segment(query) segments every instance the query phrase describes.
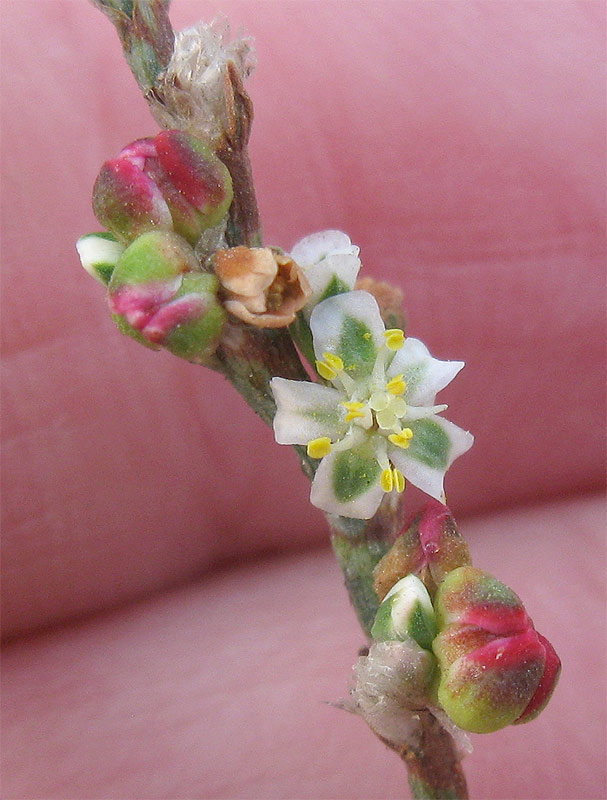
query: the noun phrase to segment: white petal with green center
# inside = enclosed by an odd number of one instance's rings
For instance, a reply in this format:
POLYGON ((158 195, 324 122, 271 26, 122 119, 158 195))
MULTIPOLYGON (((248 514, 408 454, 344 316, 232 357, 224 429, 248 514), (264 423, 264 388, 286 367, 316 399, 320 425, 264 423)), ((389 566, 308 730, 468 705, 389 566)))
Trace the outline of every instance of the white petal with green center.
POLYGON ((328 437, 333 441, 342 437, 348 428, 344 421, 346 411, 341 404, 343 397, 336 389, 318 384, 275 377, 269 383, 276 402, 277 410, 273 424, 276 441, 280 444, 306 444, 310 441, 322 437, 328 437))
POLYGON ((431 356, 426 346, 419 340, 412 338, 407 338, 402 348, 397 351, 387 371, 387 377, 391 378, 402 373, 406 384, 405 399, 408 403, 414 406, 429 406, 433 404, 437 392, 449 384, 463 367, 465 362, 457 361, 440 361, 431 356))
POLYGON ((337 355, 343 360, 346 373, 356 380, 368 377, 373 370, 378 351, 384 342, 384 327, 377 303, 371 294, 363 291, 354 291, 332 297, 320 303, 314 308, 310 320, 310 327, 312 332, 316 357, 321 360, 325 352, 337 355))
POLYGON ((309 299, 306 307, 312 307, 331 296, 351 291, 354 286, 361 265, 358 257, 354 255, 343 253, 345 254, 335 254, 328 256, 318 263, 304 269, 304 273, 309 282, 312 289, 312 294, 309 299))
POLYGON ((474 437, 454 424, 437 416, 413 420, 407 419, 406 424, 414 432, 408 449, 399 448, 391 444, 388 449, 388 455, 391 461, 411 483, 441 502, 445 501, 443 486, 444 474, 456 458, 466 452, 473 445, 474 437))
POLYGON ((313 307, 328 297, 353 290, 361 264, 359 257, 359 248, 351 244, 349 237, 340 231, 329 230, 313 234, 303 239, 294 246, 291 255, 302 269, 312 288, 312 293, 304 309, 304 315, 308 320, 313 307))
POLYGON ((327 512, 351 518, 368 519, 375 515, 384 493, 380 483, 381 470, 369 441, 362 445, 345 450, 334 450, 321 461, 313 482, 310 499, 313 505, 327 512))
POLYGON ((79 238, 75 244, 83 267, 89 274, 103 284, 107 285, 117 262, 126 248, 110 234, 103 232, 88 234, 79 238))

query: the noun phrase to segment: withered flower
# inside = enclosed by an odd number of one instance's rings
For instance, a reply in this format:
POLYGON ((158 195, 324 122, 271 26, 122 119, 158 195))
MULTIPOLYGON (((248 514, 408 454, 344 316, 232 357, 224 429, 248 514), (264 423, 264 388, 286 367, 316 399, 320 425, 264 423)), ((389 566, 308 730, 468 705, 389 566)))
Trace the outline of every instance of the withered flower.
POLYGON ((277 328, 287 326, 293 322, 297 313, 305 304, 312 290, 302 271, 292 258, 273 248, 251 248, 239 246, 217 251, 213 261, 214 269, 223 290, 225 309, 246 323, 262 328, 277 328))

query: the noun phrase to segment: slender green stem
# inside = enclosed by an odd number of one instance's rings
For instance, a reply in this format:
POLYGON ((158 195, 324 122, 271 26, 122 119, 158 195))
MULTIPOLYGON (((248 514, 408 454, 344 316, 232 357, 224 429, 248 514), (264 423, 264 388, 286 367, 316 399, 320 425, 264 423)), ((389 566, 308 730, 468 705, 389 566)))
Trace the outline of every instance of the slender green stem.
MULTIPOLYGON (((228 324, 218 353, 216 366, 265 422, 271 426, 276 408, 269 386, 273 376, 280 376, 295 380, 309 380, 287 329, 267 332, 233 321, 228 324)), ((402 525, 402 505, 387 498, 374 518, 368 521, 328 516, 333 547, 344 576, 347 590, 364 632, 368 637, 379 603, 373 585, 373 569, 392 544, 402 525)), ((126 59, 146 99, 154 99, 158 83, 173 51, 174 36, 168 16, 169 0, 92 0, 114 23, 123 46, 126 59)), ((234 194, 226 235, 229 245, 261 246, 261 232, 252 174, 247 148, 253 114, 252 105, 236 69, 229 65, 226 86, 229 126, 215 148, 232 175, 234 194)), ((398 753, 407 766, 412 794, 416 798, 467 798, 466 783, 452 738, 429 712, 420 712, 422 734, 416 746, 401 749, 384 742, 398 753)), ((303 469, 310 479, 314 476, 316 463, 308 457, 305 448, 296 447, 303 469)))

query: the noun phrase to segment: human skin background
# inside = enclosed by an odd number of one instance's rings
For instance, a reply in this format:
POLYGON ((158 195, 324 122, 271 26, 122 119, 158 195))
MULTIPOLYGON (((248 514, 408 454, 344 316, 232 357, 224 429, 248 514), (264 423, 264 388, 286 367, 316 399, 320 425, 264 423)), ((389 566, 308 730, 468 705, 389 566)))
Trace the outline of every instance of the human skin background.
MULTIPOLYGON (((365 272, 403 287, 411 334, 423 339, 438 358, 466 360, 467 366, 444 394, 449 419, 474 432, 477 444, 447 475, 447 498, 457 517, 594 490, 603 486, 604 358, 604 204, 603 4, 598 2, 216 2, 176 0, 171 14, 176 29, 223 12, 255 38, 260 63, 248 86, 256 111, 251 152, 266 242, 288 248, 304 234, 331 227, 345 230, 360 247, 365 272)), ((157 130, 124 62, 112 25, 83 0, 4 0, 2 7, 4 477, 3 481, 3 631, 9 636, 129 601, 198 576, 214 565, 326 542, 323 514, 309 506, 307 484, 290 449, 274 445, 273 436, 219 376, 162 354, 150 353, 119 334, 110 320, 100 287, 81 270, 73 245, 79 235, 99 228, 90 209, 91 188, 100 165, 125 144, 157 130)), ((538 569, 521 555, 521 571, 538 569)))

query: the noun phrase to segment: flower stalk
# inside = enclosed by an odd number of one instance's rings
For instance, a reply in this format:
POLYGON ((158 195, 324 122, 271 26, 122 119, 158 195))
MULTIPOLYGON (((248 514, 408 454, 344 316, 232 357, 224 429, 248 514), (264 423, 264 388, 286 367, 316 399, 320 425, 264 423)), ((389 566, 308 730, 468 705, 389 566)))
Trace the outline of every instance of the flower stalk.
POLYGON ((94 189, 94 211, 108 232, 83 236, 76 245, 84 268, 108 290, 108 303, 120 330, 153 350, 161 346, 178 356, 221 372, 275 433, 277 443, 293 445, 312 484, 311 502, 327 514, 332 543, 351 601, 370 646, 355 666, 356 684, 343 707, 362 715, 375 734, 405 762, 414 798, 468 798, 456 726, 482 733, 533 719, 547 703, 559 675, 560 663, 550 643, 535 631, 518 597, 500 582, 471 566, 468 549, 444 503, 443 478, 451 463, 470 448, 474 437, 441 416, 447 405, 435 404, 436 396, 461 370, 463 362, 437 360, 418 339, 407 338, 400 291, 370 278, 358 279, 359 250, 343 232, 327 231, 304 238, 288 253, 263 245, 248 148, 254 109, 243 82, 254 66, 248 39, 229 41, 227 23, 202 24, 174 35, 168 16, 169 0, 91 0, 115 24, 128 62, 154 117, 166 131, 131 144, 103 167, 94 189), (402 494, 407 480, 427 493, 434 501, 404 527, 402 494), (299 353, 317 373, 313 383, 299 353))
MULTIPOLYGON (((92 0, 116 26, 129 65, 155 116, 165 128, 181 129, 195 136, 200 134, 191 109, 186 113, 172 90, 177 82, 173 73, 171 86, 166 82, 175 54, 175 38, 168 19, 168 1, 92 0)), ((300 383, 309 379, 287 329, 261 330, 230 316, 226 324, 212 365, 224 374, 245 400, 268 425, 272 424, 276 413, 276 401, 269 384, 276 377, 300 383)), ((228 61, 222 76, 223 86, 221 117, 224 122, 213 143, 215 152, 227 167, 232 179, 233 198, 225 231, 225 241, 229 247, 260 247, 262 243, 258 212, 247 146, 252 120, 252 104, 243 84, 242 72, 234 61, 228 61)), ((363 520, 328 514, 334 550, 343 573, 350 598, 367 637, 380 604, 372 581, 374 569, 389 549, 402 525, 401 495, 387 497, 372 519, 363 520)), ((411 789, 415 797, 466 797, 465 785, 452 739, 431 715, 420 716, 422 733, 417 749, 395 748, 409 769, 411 789)), ((348 275, 346 289, 353 289, 359 265, 358 250, 348 242, 338 242, 336 271, 348 275)), ((310 456, 305 446, 294 444, 303 469, 311 480, 317 471, 318 461, 310 456)), ((312 252, 310 259, 323 260, 312 252)), ((305 329, 308 321, 304 320, 299 325, 305 329)))

